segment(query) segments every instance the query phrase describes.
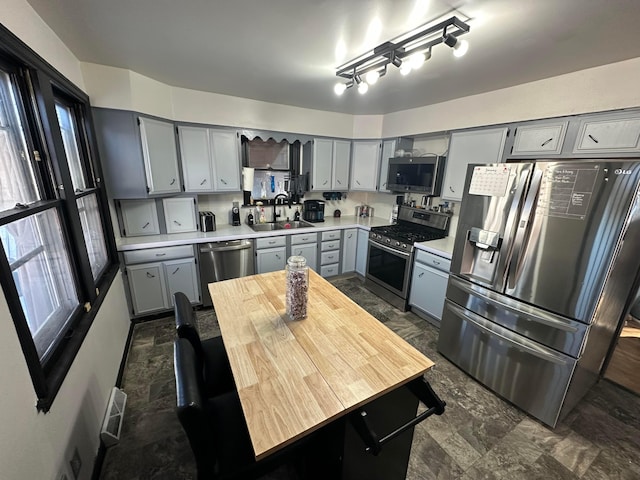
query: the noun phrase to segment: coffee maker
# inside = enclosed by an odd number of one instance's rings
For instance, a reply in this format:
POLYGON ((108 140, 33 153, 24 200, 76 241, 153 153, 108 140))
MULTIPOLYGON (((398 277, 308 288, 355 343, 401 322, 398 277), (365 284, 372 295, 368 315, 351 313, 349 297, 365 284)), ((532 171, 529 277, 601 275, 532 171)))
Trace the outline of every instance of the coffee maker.
POLYGON ((323 201, 315 200, 305 200, 303 206, 303 219, 309 222, 324 222, 324 212, 325 204, 323 201))
POLYGON ((233 202, 233 205, 230 214, 230 224, 233 226, 240 226, 241 224, 240 215, 240 211, 239 202, 233 202))

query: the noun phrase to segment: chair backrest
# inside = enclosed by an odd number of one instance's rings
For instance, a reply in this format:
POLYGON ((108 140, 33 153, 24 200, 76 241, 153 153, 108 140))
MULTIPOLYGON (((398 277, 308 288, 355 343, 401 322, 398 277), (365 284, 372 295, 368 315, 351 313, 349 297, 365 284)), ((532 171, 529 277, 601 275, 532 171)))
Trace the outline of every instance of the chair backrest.
POLYGON ((176 338, 174 345, 174 367, 176 383, 177 416, 187 436, 193 452, 197 466, 198 478, 207 478, 214 479, 217 475, 217 459, 214 440, 214 433, 208 411, 197 359, 191 343, 187 339, 176 338))
POLYGON ((178 337, 187 339, 191 344, 194 349, 200 365, 204 365, 203 350, 199 333, 197 329, 193 307, 187 296, 182 292, 177 292, 173 294, 174 304, 174 313, 176 324, 176 329, 178 337))

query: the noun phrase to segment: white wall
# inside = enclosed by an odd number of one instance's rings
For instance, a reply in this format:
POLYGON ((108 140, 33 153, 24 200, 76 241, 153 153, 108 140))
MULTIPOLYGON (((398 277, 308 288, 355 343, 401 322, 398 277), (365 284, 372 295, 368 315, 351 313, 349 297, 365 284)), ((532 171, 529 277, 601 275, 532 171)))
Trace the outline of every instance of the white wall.
POLYGON ((434 105, 389 114, 384 116, 383 137, 388 137, 417 134, 518 121, 634 107, 640 106, 640 58, 624 61, 486 93, 457 99, 434 105))
MULTIPOLYGON (((89 480, 99 445, 99 432, 110 391, 115 383, 130 324, 121 276, 117 276, 49 412, 45 414, 37 412, 35 392, 4 296, 0 294, 0 384, 2 388, 0 399, 0 475, 1 480, 57 479, 77 446, 82 460, 80 478, 89 480)), ((80 88, 85 89, 79 62, 24 0, 3 0, 0 12, 0 22, 38 53, 80 88)))

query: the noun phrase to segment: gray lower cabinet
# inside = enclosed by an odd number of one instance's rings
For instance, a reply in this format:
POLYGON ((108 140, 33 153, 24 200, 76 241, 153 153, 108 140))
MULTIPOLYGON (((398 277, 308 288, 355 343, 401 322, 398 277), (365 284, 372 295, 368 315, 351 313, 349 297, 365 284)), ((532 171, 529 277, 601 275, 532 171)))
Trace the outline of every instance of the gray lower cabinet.
POLYGON ((431 253, 418 250, 416 254, 414 262, 410 292, 409 303, 413 311, 436 326, 439 326, 444 305, 449 274, 450 264, 450 260, 431 253))
POLYGON ((256 273, 258 274, 281 270, 285 268, 286 262, 286 236, 279 236, 277 237, 269 237, 256 239, 255 245, 256 263, 256 273))
POLYGON ((318 237, 318 233, 307 233, 303 234, 299 234, 291 235, 291 255, 301 256, 305 257, 308 266, 315 271, 317 271, 318 259, 318 245, 317 241, 318 237))
POLYGON ((351 229, 347 229, 344 231, 343 242, 342 265, 342 273, 346 273, 355 271, 356 267, 357 250, 358 242, 358 229, 355 228, 351 229))
POLYGON ((129 289, 132 313, 136 317, 173 308, 173 294, 179 291, 185 293, 192 303, 200 303, 199 281, 193 245, 180 246, 140 250, 124 253, 125 273, 129 289))
POLYGON ((320 265, 320 274, 324 277, 329 277, 337 275, 340 273, 340 250, 341 246, 340 239, 340 230, 333 230, 331 231, 326 231, 321 233, 322 242, 321 242, 320 265))
POLYGON ((368 242, 369 232, 363 229, 358 229, 357 238, 357 246, 356 259, 355 270, 359 275, 365 276, 366 270, 367 259, 368 251, 368 242))

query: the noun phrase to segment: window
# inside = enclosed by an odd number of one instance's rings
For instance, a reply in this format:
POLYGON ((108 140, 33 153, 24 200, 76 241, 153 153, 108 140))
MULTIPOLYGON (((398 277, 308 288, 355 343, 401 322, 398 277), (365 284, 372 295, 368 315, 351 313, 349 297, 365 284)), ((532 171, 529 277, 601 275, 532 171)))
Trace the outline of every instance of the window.
POLYGON ((0 243, 0 280, 38 397, 38 408, 47 412, 64 379, 117 270, 115 248, 105 193, 101 181, 86 95, 57 72, 0 25, 0 243))

